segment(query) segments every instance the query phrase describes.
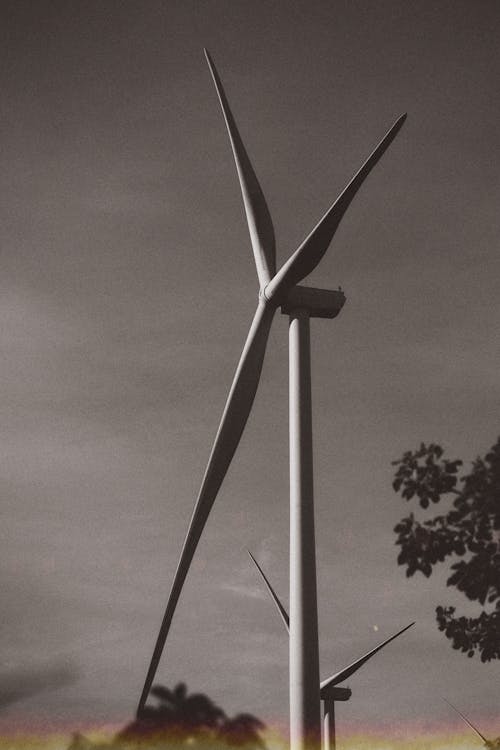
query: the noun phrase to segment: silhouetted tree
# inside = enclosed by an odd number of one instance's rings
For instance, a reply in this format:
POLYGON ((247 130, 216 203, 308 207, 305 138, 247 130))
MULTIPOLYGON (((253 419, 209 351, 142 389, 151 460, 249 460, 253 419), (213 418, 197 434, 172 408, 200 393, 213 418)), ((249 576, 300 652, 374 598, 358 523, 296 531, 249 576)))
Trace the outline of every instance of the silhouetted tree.
POLYGON ((259 734, 265 727, 262 721, 250 714, 246 713, 241 713, 232 718, 226 718, 220 729, 219 736, 227 745, 234 746, 240 746, 265 749, 265 744, 259 734))
POLYGON ((439 503, 443 497, 454 498, 450 509, 444 515, 437 515, 422 522, 418 521, 412 513, 395 526, 397 537, 396 543, 401 549, 397 562, 406 567, 406 575, 410 576, 419 571, 429 578, 435 565, 450 558, 460 558, 450 565, 451 574, 446 585, 455 587, 469 599, 480 603, 484 609, 478 617, 456 616, 454 606, 437 606, 436 613, 438 626, 452 642, 453 647, 467 653, 470 658, 477 651, 484 663, 500 657, 500 437, 484 458, 476 458, 470 472, 459 479, 458 473, 463 461, 446 459, 442 448, 438 444, 421 445, 418 450, 405 452, 402 458, 392 463, 397 467, 392 487, 406 500, 417 499, 422 508, 428 508, 431 503, 439 503))
POLYGON ((223 743, 227 746, 243 746, 248 749, 265 750, 266 746, 259 734, 266 727, 259 719, 247 713, 239 714, 232 718, 228 718, 224 711, 207 696, 201 693, 188 694, 185 683, 179 683, 171 690, 163 686, 155 686, 150 693, 157 699, 156 705, 146 706, 143 710, 141 716, 122 730, 116 737, 115 744, 128 746, 146 742, 185 744, 193 745, 211 742, 219 746, 223 743))
POLYGON ((199 693, 188 694, 185 683, 180 682, 171 690, 163 686, 154 686, 150 694, 157 699, 157 704, 144 707, 141 716, 125 728, 118 736, 119 740, 143 739, 161 734, 168 735, 172 739, 182 741, 195 736, 211 736, 216 734, 220 725, 226 718, 224 712, 206 695, 199 693))

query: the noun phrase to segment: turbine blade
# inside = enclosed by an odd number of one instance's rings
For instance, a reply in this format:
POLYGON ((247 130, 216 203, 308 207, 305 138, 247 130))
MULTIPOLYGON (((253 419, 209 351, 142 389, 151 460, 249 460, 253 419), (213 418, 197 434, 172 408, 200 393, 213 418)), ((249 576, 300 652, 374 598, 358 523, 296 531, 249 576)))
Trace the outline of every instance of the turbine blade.
POLYGON ((218 429, 181 553, 165 612, 150 664, 138 707, 137 713, 140 714, 145 703, 151 687, 180 594, 200 537, 218 492, 240 440, 252 406, 259 381, 274 310, 271 306, 259 303, 250 328, 218 429))
POLYGON ((357 192, 368 175, 400 130, 406 118, 404 113, 393 125, 343 191, 311 232, 299 247, 284 264, 265 289, 265 295, 269 300, 275 295, 287 291, 307 276, 317 265, 325 253, 343 216, 357 192))
POLYGON ((351 676, 380 650, 415 624, 414 621, 384 641, 351 664, 339 672, 338 672, 327 679, 321 682, 320 688, 323 689, 330 686, 339 684, 351 676))
POLYGON ((263 571, 261 567, 255 558, 249 550, 247 551, 250 557, 254 563, 262 578, 276 606, 287 631, 289 632, 289 618, 288 614, 282 604, 277 595, 263 571))
POLYGON ((229 106, 221 81, 209 52, 205 49, 205 54, 217 92, 223 113, 232 148, 240 185, 260 286, 262 290, 276 273, 275 260, 275 240, 272 220, 261 188, 245 149, 229 106))
POLYGON ((488 744, 488 741, 480 731, 451 703, 445 698, 442 699, 453 709, 472 730, 482 739, 485 744, 488 744))

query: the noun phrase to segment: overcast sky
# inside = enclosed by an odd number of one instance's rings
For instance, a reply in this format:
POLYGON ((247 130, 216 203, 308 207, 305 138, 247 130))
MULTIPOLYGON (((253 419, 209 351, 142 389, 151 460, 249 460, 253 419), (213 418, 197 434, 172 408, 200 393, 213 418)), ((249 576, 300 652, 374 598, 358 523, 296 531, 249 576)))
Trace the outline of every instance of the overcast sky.
MULTIPOLYGON (((321 264, 306 282, 345 290, 348 302, 337 320, 312 322, 316 510, 321 673, 324 678, 412 620, 418 624, 348 682, 354 698, 338 708, 338 736, 375 728, 390 738, 443 727, 463 729, 439 696, 446 695, 486 732, 498 735, 499 664, 484 665, 455 652, 434 624, 436 603, 463 604, 445 585, 445 575, 407 580, 396 562, 393 526, 409 510, 391 489, 391 461, 423 440, 441 442, 452 456, 471 460, 488 449, 499 435, 499 155, 500 6, 497 0, 278 0, 274 2, 215 0, 88 2, 3 0, 0 25, 1 237, 0 291, 1 389, 1 643, 7 676, 31 668, 62 687, 5 706, 0 718, 5 727, 43 721, 85 726, 90 721, 127 721, 135 711, 189 518, 255 303, 257 282, 234 166, 219 106, 202 49, 210 48, 274 218, 279 264, 295 249, 398 115, 407 110, 408 121, 354 200, 321 264)), ((250 547, 288 603, 288 517, 287 318, 277 314, 254 409, 188 576, 157 678, 169 686, 181 679, 212 696, 228 712, 251 711, 269 723, 286 725, 288 714, 287 637, 244 551, 250 547)))

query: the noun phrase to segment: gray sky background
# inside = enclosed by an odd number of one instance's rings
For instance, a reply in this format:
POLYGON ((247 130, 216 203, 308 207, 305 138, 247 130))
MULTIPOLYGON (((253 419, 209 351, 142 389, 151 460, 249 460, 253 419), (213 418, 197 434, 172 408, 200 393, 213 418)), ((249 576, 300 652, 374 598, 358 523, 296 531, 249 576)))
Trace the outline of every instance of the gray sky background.
MULTIPOLYGON (((301 241, 397 116, 408 110, 408 122, 353 202, 326 257, 307 283, 346 290, 347 304, 337 321, 312 323, 317 544, 322 677, 338 669, 414 618, 418 625, 349 681, 354 698, 338 709, 339 735, 367 726, 401 737, 412 728, 461 727, 439 696, 446 695, 484 729, 498 735, 499 664, 484 665, 455 652, 434 624, 436 603, 464 604, 444 587, 445 575, 407 580, 397 564, 392 527, 408 510, 391 490, 391 460, 423 440, 439 441, 455 456, 471 459, 489 449, 499 433, 499 149, 498 106, 500 4, 494 0, 279 1, 59 2, 3 1, 0 26, 2 167, 0 308, 2 429, 1 640, 6 670, 74 671, 74 681, 4 709, 3 726, 39 721, 126 721, 135 710, 182 542, 232 376, 253 311, 258 287, 232 157, 202 47, 210 48, 273 215, 281 264, 301 241)), ((270 723, 288 721, 287 638, 244 551, 252 549, 287 602, 288 532, 287 319, 277 315, 252 416, 200 545, 176 614, 157 680, 169 686, 183 678, 191 689, 205 690, 229 712, 248 709, 270 723)))

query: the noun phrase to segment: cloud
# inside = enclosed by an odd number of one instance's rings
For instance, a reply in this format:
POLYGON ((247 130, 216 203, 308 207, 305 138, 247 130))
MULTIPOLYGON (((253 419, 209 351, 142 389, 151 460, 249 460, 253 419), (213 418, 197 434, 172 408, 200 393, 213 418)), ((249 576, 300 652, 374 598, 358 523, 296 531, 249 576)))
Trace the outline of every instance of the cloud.
POLYGON ((220 589, 231 592, 237 596, 262 600, 266 598, 266 595, 262 588, 256 585, 224 583, 220 585, 220 589))
POLYGON ((71 685, 77 681, 79 676, 79 670, 75 663, 59 659, 21 667, 0 672, 0 710, 13 703, 27 699, 37 694, 59 689, 71 685))

